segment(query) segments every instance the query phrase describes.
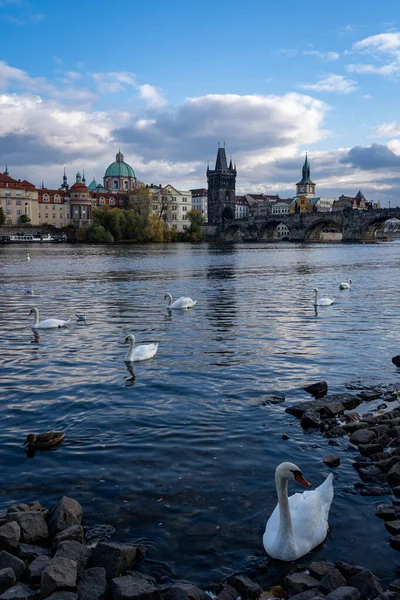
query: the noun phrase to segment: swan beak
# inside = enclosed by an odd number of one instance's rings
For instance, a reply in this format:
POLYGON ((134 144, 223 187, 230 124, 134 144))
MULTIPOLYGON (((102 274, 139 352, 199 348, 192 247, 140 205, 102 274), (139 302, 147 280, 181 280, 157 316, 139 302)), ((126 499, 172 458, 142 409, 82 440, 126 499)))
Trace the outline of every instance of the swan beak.
POLYGON ((306 487, 312 487, 312 484, 305 479, 301 473, 295 475, 295 479, 300 483, 306 487))

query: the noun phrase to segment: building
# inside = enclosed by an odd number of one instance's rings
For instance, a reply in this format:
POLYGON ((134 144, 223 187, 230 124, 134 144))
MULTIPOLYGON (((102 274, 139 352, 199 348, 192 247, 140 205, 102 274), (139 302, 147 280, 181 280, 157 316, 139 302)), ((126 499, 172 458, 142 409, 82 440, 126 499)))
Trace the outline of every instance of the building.
POLYGON ((296 196, 292 201, 289 208, 289 214, 308 213, 313 212, 313 205, 310 198, 306 196, 296 196))
POLYGON ((77 172, 76 177, 76 181, 70 188, 69 192, 70 214, 70 222, 74 228, 86 228, 90 226, 92 221, 92 197, 86 185, 85 178, 81 176, 80 172, 77 172))
POLYGON ((218 149, 216 162, 214 171, 207 168, 208 194, 208 224, 215 225, 221 224, 226 219, 234 219, 235 215, 235 196, 236 176, 237 172, 231 160, 228 167, 225 149, 220 147, 218 149))
POLYGON ((311 180, 310 173, 310 164, 308 161, 307 152, 302 170, 302 177, 300 181, 296 185, 296 196, 303 196, 307 198, 313 198, 315 195, 315 190, 316 184, 311 180))
POLYGON ((133 168, 124 161, 124 155, 119 151, 116 155, 116 160, 108 166, 105 172, 103 180, 104 188, 114 193, 123 192, 127 193, 128 191, 136 189, 137 185, 137 180, 133 168))
POLYGON ((199 189, 194 189, 190 190, 192 195, 192 210, 199 210, 203 217, 205 223, 208 219, 208 192, 204 187, 199 189))
POLYGON ((27 223, 35 226, 39 225, 38 191, 33 184, 25 180, 16 180, 9 176, 7 165, 4 173, 0 175, 0 206, 3 208, 5 217, 5 224, 9 226, 18 226, 27 223))
POLYGON ((235 203, 235 219, 239 219, 246 218, 249 216, 249 205, 247 200, 245 196, 236 196, 235 203))
POLYGON ((342 211, 346 209, 361 210, 372 210, 381 208, 380 202, 376 203, 367 200, 360 190, 355 197, 351 197, 343 195, 341 195, 338 199, 334 201, 332 209, 334 211, 342 211))
POLYGON ((318 212, 332 212, 333 206, 333 204, 335 200, 335 198, 323 197, 322 195, 321 197, 315 198, 312 199, 313 204, 316 208, 317 213, 318 212))
POLYGON ((276 234, 278 240, 285 241, 289 241, 290 239, 290 232, 287 226, 283 223, 279 223, 275 230, 276 234))
POLYGON ((68 192, 64 189, 53 190, 45 188, 38 189, 39 213, 39 224, 43 225, 47 224, 57 228, 62 228, 70 224, 70 205, 68 192))
POLYGON ((289 212, 290 206, 293 201, 293 199, 292 198, 288 199, 280 199, 280 197, 277 201, 272 204, 271 205, 271 214, 274 215, 284 215, 289 214, 289 212))
POLYGON ((165 222, 167 226, 179 232, 183 231, 189 228, 190 224, 188 220, 187 214, 192 208, 192 198, 191 191, 179 191, 170 184, 163 187, 153 185, 148 187, 151 195, 150 206, 151 213, 157 215, 165 222))

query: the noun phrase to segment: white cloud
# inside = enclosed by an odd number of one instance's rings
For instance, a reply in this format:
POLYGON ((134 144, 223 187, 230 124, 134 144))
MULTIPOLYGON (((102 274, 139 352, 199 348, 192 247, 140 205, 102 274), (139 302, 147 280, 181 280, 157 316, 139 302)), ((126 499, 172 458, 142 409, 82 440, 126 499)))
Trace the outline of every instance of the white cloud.
POLYGON ((306 55, 315 56, 315 57, 324 62, 329 62, 338 60, 340 56, 338 52, 322 52, 315 50, 307 50, 309 51, 305 51, 301 54, 306 55))
POLYGON ((395 121, 388 123, 384 123, 378 127, 378 128, 375 134, 376 137, 395 137, 400 136, 400 123, 399 123, 395 121))
POLYGON ((344 76, 338 75, 331 74, 314 84, 308 83, 301 86, 302 88, 319 92, 334 92, 340 94, 346 94, 351 93, 357 90, 358 86, 356 81, 350 79, 346 79, 344 76))
POLYGON ((375 74, 390 77, 400 72, 400 32, 389 32, 370 36, 353 44, 352 49, 353 53, 366 54, 372 56, 376 63, 353 63, 346 66, 347 71, 362 74, 375 74))
POLYGON ((136 86, 135 74, 130 72, 108 72, 104 73, 93 73, 92 77, 97 85, 100 92, 104 94, 115 93, 126 90, 126 86, 136 86))
POLYGON ((390 54, 397 53, 400 47, 400 32, 393 32, 389 33, 386 33, 370 36, 360 41, 355 43, 352 47, 355 52, 377 53, 390 54))
POLYGON ((69 71, 65 73, 65 76, 70 80, 77 80, 82 78, 83 77, 81 73, 74 71, 69 71))
POLYGON ((147 84, 142 85, 138 85, 139 97, 146 101, 149 108, 160 108, 166 105, 167 103, 164 97, 163 97, 161 89, 154 86, 147 84))

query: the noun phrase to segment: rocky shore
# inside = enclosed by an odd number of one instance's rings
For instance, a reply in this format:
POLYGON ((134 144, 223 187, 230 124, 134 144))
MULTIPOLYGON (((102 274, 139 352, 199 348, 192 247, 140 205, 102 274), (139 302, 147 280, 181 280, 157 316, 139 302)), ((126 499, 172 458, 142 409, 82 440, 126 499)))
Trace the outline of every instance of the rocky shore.
POLYGON ((215 600, 263 600, 274 597, 307 600, 326 598, 330 600, 365 600, 377 598, 384 600, 395 600, 400 598, 400 580, 394 581, 385 592, 380 581, 373 573, 360 566, 351 565, 344 562, 312 562, 304 571, 296 570, 285 577, 281 585, 265 590, 256 582, 241 574, 232 575, 213 592, 205 592, 192 583, 171 581, 165 576, 153 576, 144 568, 146 548, 142 546, 112 542, 99 542, 93 547, 86 546, 82 506, 74 499, 64 496, 49 510, 42 507, 40 503, 13 505, 0 514, 0 600, 31 600, 35 599, 62 600, 215 600))

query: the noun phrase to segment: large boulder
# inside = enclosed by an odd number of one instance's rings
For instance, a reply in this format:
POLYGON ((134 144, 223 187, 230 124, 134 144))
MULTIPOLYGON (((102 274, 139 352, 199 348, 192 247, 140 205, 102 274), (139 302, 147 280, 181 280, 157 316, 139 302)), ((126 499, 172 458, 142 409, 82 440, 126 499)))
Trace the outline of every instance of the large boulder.
MULTIPOLYGON (((229 585, 225 585, 225 586, 217 596, 217 600, 239 600, 237 599, 241 597, 240 596, 239 592, 233 587, 229 585)), ((163 596, 163 600, 168 600, 170 599, 165 599, 164 594, 163 596)), ((185 598, 181 599, 185 600, 185 598)))
POLYGON ((0 527, 0 550, 4 550, 14 552, 18 547, 21 534, 21 529, 17 522, 8 522, 0 527))
POLYGON ((83 514, 82 506, 75 500, 64 495, 50 510, 48 520, 48 525, 51 536, 53 537, 62 531, 73 525, 81 525, 83 514))
MULTIPOLYGON (((205 592, 196 586, 192 584, 179 582, 168 589, 162 596, 163 600, 211 600, 210 596, 205 592)), ((229 599, 227 595, 225 597, 229 600, 236 600, 239 594, 239 592, 233 588, 227 585, 228 591, 229 599), (229 593, 230 589, 232 593, 229 593)))
POLYGON ((8 567, 0 570, 0 594, 1 594, 11 587, 16 583, 16 578, 14 570, 10 567, 8 567))
POLYGON ((76 593, 65 591, 59 591, 54 593, 45 600, 78 600, 78 596, 76 593))
POLYGON ((332 569, 323 577, 319 584, 318 589, 325 594, 329 594, 330 593, 339 587, 346 586, 347 582, 343 575, 342 575, 338 569, 332 569))
POLYGON ((30 511, 26 512, 9 512, 7 516, 9 522, 16 521, 21 529, 21 541, 28 544, 38 544, 45 543, 48 539, 49 533, 46 521, 43 512, 37 511, 30 511))
POLYGON ((83 527, 80 525, 72 525, 57 534, 53 540, 52 546, 55 550, 60 543, 64 541, 71 540, 76 541, 82 544, 84 536, 83 527))
POLYGON ((400 355, 397 355, 392 358, 393 365, 394 364, 398 367, 400 367, 400 355))
POLYGON ((304 390, 312 395, 317 398, 320 398, 327 394, 328 390, 328 385, 326 381, 321 381, 311 384, 307 385, 303 387, 304 390))
POLYGON ((369 570, 365 570, 350 578, 347 582, 348 586, 357 588, 360 592, 361 600, 367 600, 370 598, 375 598, 382 593, 382 586, 379 579, 369 570))
POLYGON ((318 427, 320 423, 320 416, 318 412, 314 410, 310 409, 306 411, 305 411, 300 420, 300 424, 303 429, 314 428, 318 428, 318 427))
POLYGON ((242 575, 234 575, 229 578, 227 582, 230 586, 234 587, 239 593, 241 597, 250 600, 255 600, 259 597, 262 592, 262 588, 256 583, 247 577, 242 575))
POLYGON ((77 566, 76 562, 68 558, 58 557, 54 557, 49 563, 43 572, 41 580, 41 595, 45 598, 54 592, 59 590, 68 591, 75 591, 77 579, 77 566))
POLYGON ((35 545, 25 544, 20 544, 17 553, 18 557, 25 561, 26 560, 31 561, 40 556, 51 556, 51 552, 50 548, 35 545))
POLYGON ((111 582, 111 594, 113 600, 161 600, 161 594, 159 590, 155 585, 143 578, 132 575, 125 575, 125 576, 114 578, 111 582))
POLYGON ((105 569, 100 567, 93 567, 95 568, 86 569, 79 578, 78 585, 78 590, 79 600, 105 600, 107 591, 107 583, 105 569))
POLYGON ((335 467, 339 466, 341 461, 339 456, 330 454, 324 457, 322 460, 327 466, 332 468, 335 467))
POLYGON ((354 444, 369 444, 374 440, 378 437, 377 436, 375 432, 370 429, 359 429, 353 433, 350 438, 350 442, 354 444))
POLYGON ((91 554, 91 550, 87 547, 74 540, 67 540, 62 542, 58 545, 57 550, 55 556, 60 557, 69 558, 77 563, 78 571, 79 572, 84 570, 91 554))
POLYGON ((320 581, 323 577, 331 571, 335 569, 335 567, 333 563, 326 561, 314 561, 309 565, 308 569, 311 576, 320 581))
POLYGON ((389 483, 392 486, 396 486, 400 484, 400 462, 398 462, 392 466, 389 471, 387 475, 389 483))
POLYGON ((283 581, 283 587, 287 589, 294 594, 295 594, 309 590, 313 588, 317 588, 319 584, 319 581, 313 577, 304 573, 293 573, 286 576, 283 581))
POLYGON ((329 593, 327 597, 328 600, 359 600, 360 596, 360 593, 358 589, 353 587, 347 586, 342 586, 329 593))
POLYGON ((17 580, 19 580, 25 569, 25 564, 22 560, 4 550, 0 552, 0 569, 4 569, 9 567, 13 569, 16 575, 17 580))
POLYGON ((125 571, 132 568, 138 559, 142 557, 143 553, 142 547, 125 544, 100 542, 93 550, 89 562, 89 567, 103 567, 106 573, 107 579, 112 579, 119 576, 125 571))
POLYGON ((22 583, 17 583, 16 585, 10 588, 2 594, 0 596, 0 600, 33 600, 37 599, 37 593, 28 586, 22 583))
POLYGON ((50 561, 50 557, 46 556, 39 556, 30 564, 27 570, 28 580, 29 578, 29 584, 33 587, 40 587, 41 580, 43 572, 48 565, 50 561))

